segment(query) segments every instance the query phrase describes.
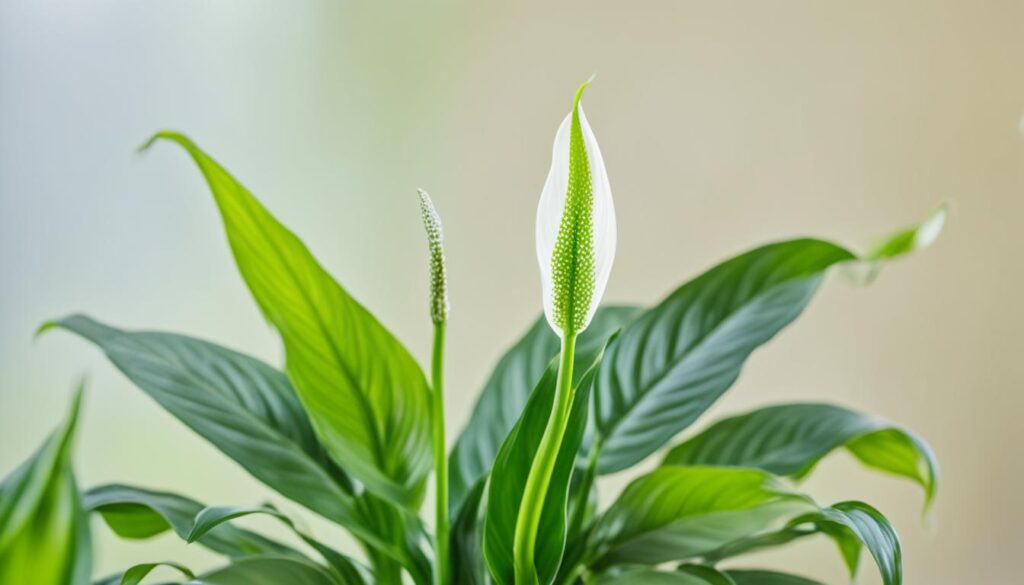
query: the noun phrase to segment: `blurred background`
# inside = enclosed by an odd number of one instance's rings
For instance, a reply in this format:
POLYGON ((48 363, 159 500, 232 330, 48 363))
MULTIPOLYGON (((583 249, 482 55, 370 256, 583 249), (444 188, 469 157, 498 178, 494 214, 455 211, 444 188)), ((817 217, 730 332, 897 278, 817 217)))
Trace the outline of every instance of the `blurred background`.
MULTIPOLYGON (((183 492, 210 504, 278 502, 326 539, 335 532, 271 494, 128 383, 93 347, 64 333, 32 337, 43 320, 79 311, 124 327, 183 331, 280 363, 280 350, 235 271, 214 206, 199 173, 178 149, 162 146, 141 157, 135 147, 162 127, 185 131, 229 168, 285 223, 299 233, 329 270, 403 339, 422 363, 428 358, 427 259, 415 188, 430 190, 445 220, 453 304, 449 346, 450 427, 459 429, 494 361, 541 310, 533 237, 535 206, 549 165, 551 140, 579 82, 597 72, 585 103, 609 170, 619 216, 619 250, 606 301, 650 303, 719 260, 766 241, 813 234, 854 246, 921 218, 942 200, 951 199, 954 213, 934 247, 886 269, 874 286, 857 289, 834 275, 797 324, 753 356, 739 382, 704 420, 778 400, 832 401, 904 423, 931 441, 944 471, 932 522, 921 520, 922 492, 910 484, 865 472, 843 453, 829 458, 805 487, 824 502, 857 497, 877 504, 901 529, 909 584, 1018 584, 1024 525, 1020 496, 1024 477, 1024 380, 1021 254, 1024 250, 1024 4, 1018 0, 625 2, 411 3, 224 1, 0 0, 0 475, 28 456, 63 415, 75 379, 90 377, 76 466, 84 486, 114 481, 183 492)), ((144 543, 119 543, 97 522, 99 574, 136 562, 178 558, 200 569, 216 559, 169 536, 144 543)), ((846 580, 831 544, 807 542, 744 564, 785 568, 839 584, 846 580)), ((605 480, 605 503, 628 476, 605 480)), ((866 564, 861 583, 879 582, 866 564)))

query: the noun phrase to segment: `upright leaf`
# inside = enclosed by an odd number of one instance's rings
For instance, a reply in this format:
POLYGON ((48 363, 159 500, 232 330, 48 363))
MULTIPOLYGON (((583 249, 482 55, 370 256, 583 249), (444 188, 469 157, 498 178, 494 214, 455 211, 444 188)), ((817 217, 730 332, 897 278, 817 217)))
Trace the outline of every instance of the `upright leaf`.
POLYGON ((453 574, 453 585, 490 585, 491 581, 483 555, 483 530, 485 509, 483 505, 486 485, 486 480, 482 478, 466 497, 452 525, 451 538, 451 547, 453 574))
POLYGON ((246 188, 184 135, 163 131, 152 140, 167 139, 183 147, 203 172, 222 215, 230 246, 242 275, 264 315, 279 332, 285 346, 287 370, 325 448, 342 467, 372 491, 404 506, 415 507, 422 497, 422 483, 431 466, 429 390, 421 369, 402 344, 328 274, 297 236, 275 219, 246 188))
POLYGON ((641 564, 654 565, 670 561, 698 558, 732 541, 783 523, 797 514, 817 510, 816 506, 805 497, 792 491, 771 474, 755 469, 665 466, 639 478, 629 485, 614 504, 599 518, 590 533, 589 552, 584 564, 597 570, 618 564, 641 564))
POLYGON ((877 565, 885 585, 902 585, 902 550, 898 536, 888 519, 872 506, 862 502, 843 502, 821 510, 819 522, 824 521, 848 529, 869 551, 877 565))
POLYGON ((663 463, 670 465, 699 465, 755 467, 780 475, 803 477, 827 454, 838 448, 846 448, 867 466, 915 481, 925 489, 927 503, 932 501, 935 492, 938 473, 937 461, 926 443, 908 430, 890 424, 880 419, 829 404, 786 404, 764 408, 722 420, 670 450, 663 463))
MULTIPOLYGON (((484 529, 484 555, 495 582, 502 585, 515 583, 513 544, 519 510, 532 462, 537 452, 554 400, 558 366, 554 361, 544 374, 530 398, 520 418, 499 451, 488 483, 486 498, 487 510, 484 529)), ((540 521, 535 550, 535 563, 538 576, 542 584, 550 583, 557 573, 561 562, 566 540, 566 512, 569 484, 587 423, 590 391, 600 358, 600 353, 580 379, 564 437, 558 455, 540 521)))
MULTIPOLYGON (((468 491, 489 472, 500 447, 520 416, 533 390, 551 361, 559 354, 560 343, 542 314, 534 323, 526 334, 502 356, 483 388, 467 425, 457 440, 450 456, 450 493, 452 514, 456 514, 468 491)), ((576 348, 576 363, 589 363, 611 334, 626 324, 640 312, 640 308, 624 306, 609 306, 599 308, 587 330, 578 337, 576 348)), ((585 368, 576 368, 574 375, 577 381, 583 375, 585 368)))
MULTIPOLYGON (((183 540, 188 539, 193 527, 193 519, 205 507, 201 503, 180 495, 123 485, 107 485, 91 489, 82 497, 85 509, 99 514, 113 531, 120 537, 130 539, 146 539, 172 529, 183 540)), ((257 555, 302 556, 294 549, 253 532, 225 524, 207 532, 198 541, 204 546, 218 553, 235 558, 257 555)))
POLYGON ((0 583, 43 585, 88 585, 92 561, 88 521, 82 507, 72 467, 72 444, 80 410, 81 394, 80 388, 73 401, 66 421, 52 433, 37 452, 0 482, 0 583))
MULTIPOLYGON (((851 251, 831 243, 812 239, 800 239, 763 246, 724 262, 673 292, 660 304, 637 317, 610 348, 597 382, 595 397, 598 429, 604 444, 599 467, 604 474, 621 470, 641 461, 693 422, 734 383, 749 355, 793 321, 803 311, 818 288, 828 267, 858 259, 851 251)), ((865 261, 878 262, 915 250, 934 240, 946 212, 941 210, 927 220, 930 236, 911 246, 879 245, 888 252, 870 254, 865 261)), ((906 231, 891 237, 888 241, 904 238, 906 231)))

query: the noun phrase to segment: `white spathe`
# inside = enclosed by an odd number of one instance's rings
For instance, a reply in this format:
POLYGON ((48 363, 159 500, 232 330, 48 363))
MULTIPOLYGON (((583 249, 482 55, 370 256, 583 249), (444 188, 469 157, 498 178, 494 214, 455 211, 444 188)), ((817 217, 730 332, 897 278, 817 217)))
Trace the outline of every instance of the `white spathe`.
MULTIPOLYGON (((544 313, 551 327, 560 337, 564 333, 554 320, 554 285, 552 275, 552 259, 567 195, 569 175, 570 140, 572 113, 565 117, 556 134, 553 149, 551 166, 539 202, 536 223, 536 247, 541 276, 544 313)), ((592 213, 594 270, 595 279, 593 296, 582 327, 576 333, 581 333, 589 324, 599 305, 609 278, 616 250, 617 236, 616 216, 609 182, 604 162, 597 141, 580 103, 578 112, 591 175, 593 209, 592 213)))

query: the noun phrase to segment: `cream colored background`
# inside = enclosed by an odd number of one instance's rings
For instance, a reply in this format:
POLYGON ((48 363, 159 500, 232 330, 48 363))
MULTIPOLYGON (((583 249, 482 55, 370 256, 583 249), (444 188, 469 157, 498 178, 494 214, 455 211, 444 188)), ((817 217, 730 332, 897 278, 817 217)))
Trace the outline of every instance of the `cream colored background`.
MULTIPOLYGON (((932 250, 890 268, 872 288, 856 289, 833 277, 798 324, 754 356, 737 386, 710 412, 713 416, 779 400, 829 400, 866 410, 909 425, 931 441, 944 467, 933 529, 921 526, 919 489, 862 471, 843 454, 829 459, 807 486, 825 502, 855 496, 875 503, 894 519, 904 538, 908 584, 1018 584, 1024 536, 1022 504, 1024 413, 1021 305, 1024 197, 1024 2, 1004 1, 571 2, 362 5, 341 2, 0 0, 0 470, 7 471, 36 447, 61 414, 74 379, 87 372, 91 380, 77 462, 84 485, 120 481, 187 492, 211 504, 261 502, 269 493, 134 389, 92 347, 59 332, 32 342, 33 328, 48 318, 79 310, 120 325, 186 331, 278 362, 279 351, 233 268, 215 211, 197 172, 181 153, 165 145, 140 158, 133 149, 157 128, 182 129, 217 156, 305 240, 334 274, 402 337, 421 360, 429 352, 425 252, 415 195, 418 185, 431 190, 446 222, 453 302, 450 342, 451 425, 458 429, 493 361, 540 310, 532 218, 549 160, 550 141, 579 81, 598 72, 585 103, 607 161, 619 214, 619 252, 606 300, 648 303, 715 262, 766 240, 815 234, 853 245, 919 218, 944 198, 955 202, 948 230, 932 250)), ((98 524, 100 570, 174 557, 208 567, 214 558, 167 537, 143 544, 118 543, 98 524)), ((842 583, 842 572, 829 544, 807 543, 757 561, 842 583)), ((606 497, 627 478, 608 479, 606 497)), ((335 533, 314 521, 315 532, 329 538, 335 533)))

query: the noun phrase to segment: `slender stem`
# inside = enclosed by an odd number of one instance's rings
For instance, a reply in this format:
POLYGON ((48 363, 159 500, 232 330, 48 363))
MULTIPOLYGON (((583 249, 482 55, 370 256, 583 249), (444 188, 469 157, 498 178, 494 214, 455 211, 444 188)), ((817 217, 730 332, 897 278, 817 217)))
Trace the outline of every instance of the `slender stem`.
POLYGON ((445 334, 445 321, 435 323, 432 365, 432 374, 433 438, 436 490, 435 514, 437 563, 435 581, 436 585, 448 585, 451 581, 449 539, 448 465, 446 451, 443 372, 443 365, 445 334))
POLYGON ((574 397, 572 382, 576 336, 575 332, 566 330, 562 338, 560 364, 557 377, 556 392, 550 415, 528 475, 516 522, 513 546, 515 578, 516 585, 534 585, 539 582, 534 561, 535 546, 543 507, 557 458, 567 425, 574 397))
POLYGON ((591 491, 595 480, 597 463, 603 445, 599 437, 595 441, 591 448, 588 458, 587 466, 578 493, 578 499, 575 503, 567 534, 571 538, 581 533, 585 519, 586 513, 591 491))

